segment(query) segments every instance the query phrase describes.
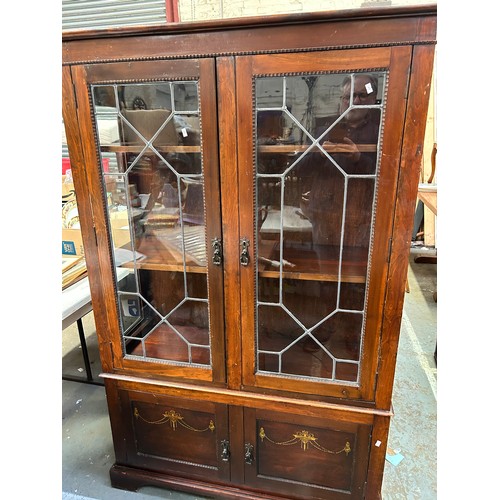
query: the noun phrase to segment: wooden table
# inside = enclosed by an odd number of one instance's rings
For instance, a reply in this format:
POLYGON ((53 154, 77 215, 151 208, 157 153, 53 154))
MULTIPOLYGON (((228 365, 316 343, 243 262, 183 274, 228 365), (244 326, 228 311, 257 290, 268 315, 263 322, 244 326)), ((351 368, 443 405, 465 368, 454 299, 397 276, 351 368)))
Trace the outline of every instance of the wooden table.
MULTIPOLYGON (((437 216, 437 186, 429 184, 420 184, 418 191, 417 196, 424 204, 427 207, 437 216), (432 185, 432 188, 428 187, 432 185)), ((437 264, 437 256, 432 256, 428 257, 418 256, 413 260, 417 263, 432 263, 437 264)), ((437 341, 434 353, 434 358, 437 365, 437 341)), ((434 299, 437 303, 437 292, 434 292, 434 299)))
MULTIPOLYGON (((434 184, 419 184, 417 195, 418 199, 422 201, 425 206, 428 207, 437 217, 437 186, 434 184)), ((417 256, 413 259, 417 263, 437 263, 437 256, 417 256)))
MULTIPOLYGON (((62 330, 65 330, 76 321, 77 325, 86 374, 86 378, 66 376, 63 375, 63 380, 77 381, 99 385, 104 385, 94 380, 92 374, 82 319, 87 314, 92 310, 92 306, 89 282, 87 276, 62 291, 62 330)), ((121 268, 117 268, 117 278, 119 282, 123 278, 131 271, 121 268)))
POLYGON ((418 191, 417 195, 420 200, 437 216, 437 186, 434 190, 429 190, 429 188, 423 187, 428 185, 420 185, 418 191))

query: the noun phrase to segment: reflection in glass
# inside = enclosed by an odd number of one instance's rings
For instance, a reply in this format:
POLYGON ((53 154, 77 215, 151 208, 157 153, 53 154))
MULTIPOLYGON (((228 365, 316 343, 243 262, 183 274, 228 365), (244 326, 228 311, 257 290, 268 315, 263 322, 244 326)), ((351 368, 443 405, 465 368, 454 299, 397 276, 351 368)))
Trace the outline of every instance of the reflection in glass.
POLYGON ((256 170, 256 233, 258 268, 257 293, 257 371, 317 380, 358 383, 359 365, 363 344, 363 334, 370 249, 385 79, 385 73, 327 74, 255 78, 256 170))
POLYGON ((206 241, 199 105, 197 80, 135 84, 97 85, 92 87, 95 120, 100 149, 101 163, 115 267, 128 270, 125 277, 117 272, 118 303, 123 339, 124 356, 197 366, 211 365, 208 304, 206 241))

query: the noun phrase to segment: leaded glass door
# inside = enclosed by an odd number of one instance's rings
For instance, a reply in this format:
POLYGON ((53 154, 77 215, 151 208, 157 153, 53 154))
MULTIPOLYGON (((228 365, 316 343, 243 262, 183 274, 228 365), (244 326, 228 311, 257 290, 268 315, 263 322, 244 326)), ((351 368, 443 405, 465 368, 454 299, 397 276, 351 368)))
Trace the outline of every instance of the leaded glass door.
POLYGON ((112 330, 115 367, 206 380, 225 380, 223 355, 222 262, 215 103, 214 96, 215 75, 213 59, 202 60, 142 62, 87 66, 81 72, 88 85, 88 101, 81 104, 89 106, 92 115, 98 166, 94 182, 100 182, 102 207, 109 234, 110 259, 114 273, 114 306, 118 314, 112 330))
POLYGON ((243 355, 254 361, 244 365, 244 385, 353 398, 369 398, 373 391, 382 310, 376 297, 382 297, 390 247, 390 228, 397 176, 400 143, 384 136, 384 123, 390 122, 398 131, 402 125, 401 109, 405 94, 404 85, 397 84, 389 91, 392 75, 397 83, 409 63, 409 50, 388 48, 238 58, 238 102, 253 102, 253 114, 240 120, 239 143, 247 136, 254 140, 254 149, 240 153, 240 172, 253 172, 252 176, 240 175, 240 206, 253 206, 253 218, 240 218, 242 245, 250 250, 242 263, 242 307, 247 313, 242 315, 243 355))

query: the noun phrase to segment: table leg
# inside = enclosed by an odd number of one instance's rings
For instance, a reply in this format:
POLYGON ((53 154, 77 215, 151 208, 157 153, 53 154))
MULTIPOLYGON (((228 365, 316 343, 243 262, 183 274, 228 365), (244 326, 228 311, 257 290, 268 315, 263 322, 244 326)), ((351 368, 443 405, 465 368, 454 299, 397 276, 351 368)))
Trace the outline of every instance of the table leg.
POLYGON ((93 380, 88 351, 84 332, 83 325, 81 318, 77 319, 77 325, 78 329, 84 362, 88 382, 93 380))

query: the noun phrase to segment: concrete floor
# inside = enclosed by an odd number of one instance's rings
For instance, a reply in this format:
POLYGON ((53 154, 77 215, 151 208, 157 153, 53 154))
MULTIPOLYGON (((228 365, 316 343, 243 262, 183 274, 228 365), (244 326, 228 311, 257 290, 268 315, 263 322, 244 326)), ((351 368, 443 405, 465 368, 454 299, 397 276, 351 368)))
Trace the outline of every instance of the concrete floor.
MULTIPOLYGON (((415 264, 414 256, 428 253, 433 254, 433 250, 415 248, 411 251, 408 279, 411 292, 406 294, 395 380, 393 402, 395 415, 391 422, 388 446, 404 457, 398 466, 386 461, 383 488, 383 500, 432 500, 437 498, 437 464, 436 433, 437 407, 436 396, 437 370, 434 358, 437 328, 436 323, 437 304, 433 301, 433 293, 437 290, 436 264, 415 264)), ((159 498, 186 500, 200 498, 196 496, 153 487, 142 488, 136 493, 111 488, 108 471, 115 461, 104 388, 98 385, 62 380, 62 498, 69 500, 95 499, 100 500, 145 500, 159 498)), ((79 343, 77 327, 76 323, 62 332, 62 376, 86 377, 79 343)), ((89 313, 83 320, 94 377, 98 381, 100 371, 93 314, 89 313)))

